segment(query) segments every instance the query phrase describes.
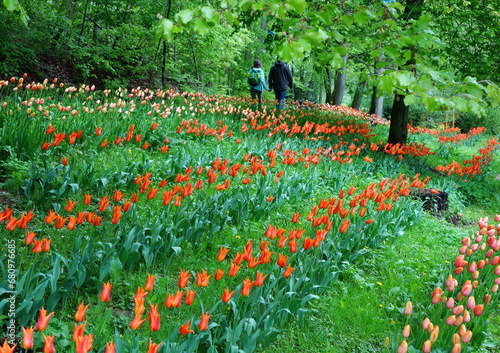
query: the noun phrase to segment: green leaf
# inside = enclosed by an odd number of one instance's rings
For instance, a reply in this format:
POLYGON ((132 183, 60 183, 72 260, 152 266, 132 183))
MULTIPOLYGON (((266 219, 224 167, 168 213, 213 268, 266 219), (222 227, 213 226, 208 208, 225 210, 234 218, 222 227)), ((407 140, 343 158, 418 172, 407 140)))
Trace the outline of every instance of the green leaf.
POLYGON ((362 8, 354 13, 354 21, 359 25, 365 25, 371 18, 371 16, 369 15, 367 10, 362 8))
POLYGON ((318 44, 325 40, 329 37, 327 33, 320 28, 316 29, 318 30, 313 29, 307 30, 305 34, 301 37, 304 39, 314 44, 318 44))
POLYGON ((419 17, 419 19, 415 22, 414 27, 419 30, 423 30, 423 29, 427 28, 431 20, 431 18, 430 14, 423 14, 423 15, 419 17))
POLYGON ((408 106, 416 102, 416 96, 412 94, 409 94, 405 96, 404 101, 405 105, 408 106))
POLYGON ((210 30, 210 28, 207 23, 207 22, 202 19, 198 18, 194 21, 193 28, 193 29, 197 34, 204 35, 208 34, 210 30))
POLYGON ((285 42, 280 45, 276 46, 274 51, 278 56, 281 60, 288 61, 293 57, 292 53, 292 49, 289 43, 287 42, 285 42))
POLYGON ((483 91, 482 86, 476 83, 469 83, 465 85, 465 86, 467 93, 476 98, 481 99, 482 99, 483 95, 483 91))
POLYGON ((183 23, 181 24, 186 24, 192 20, 193 16, 193 11, 191 10, 185 9, 187 10, 183 10, 177 13, 175 16, 176 21, 183 23))
POLYGON ((288 4, 292 6, 295 11, 300 14, 300 13, 304 12, 307 7, 307 2, 304 0, 288 0, 288 4))
POLYGON ((214 23, 218 21, 218 17, 219 17, 218 13, 212 8, 207 6, 203 6, 201 9, 201 12, 203 16, 207 21, 214 22, 214 23))
POLYGON ((352 25, 354 23, 354 19, 353 16, 347 15, 342 15, 341 18, 342 23, 343 23, 348 26, 352 25))
POLYGON ((4 5, 8 11, 18 11, 19 9, 19 4, 18 0, 3 0, 4 5))
POLYGON ((163 41, 169 41, 173 39, 173 31, 172 31, 174 26, 173 22, 165 18, 163 18, 158 24, 156 28, 156 36, 157 38, 162 40, 163 41))
POLYGON ((391 46, 387 46, 380 49, 384 52, 387 57, 391 58, 395 58, 399 56, 400 54, 400 50, 397 48, 391 46))
POLYGON ((389 75, 384 75, 379 78, 379 81, 377 86, 380 92, 383 92, 389 94, 393 94, 394 89, 394 85, 392 77, 389 75))

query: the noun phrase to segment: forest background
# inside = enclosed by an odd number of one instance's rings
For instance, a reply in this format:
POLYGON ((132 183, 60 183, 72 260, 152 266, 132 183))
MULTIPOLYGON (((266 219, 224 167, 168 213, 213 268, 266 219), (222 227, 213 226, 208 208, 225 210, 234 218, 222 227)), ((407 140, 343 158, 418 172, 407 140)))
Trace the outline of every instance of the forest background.
MULTIPOLYGON (((31 1, 5 0, 6 10, 0 11, 0 36, 3 50, 0 54, 0 75, 6 79, 13 74, 29 73, 29 79, 36 81, 56 77, 63 82, 94 85, 99 89, 114 89, 118 87, 173 87, 178 90, 235 95, 247 94, 246 73, 255 58, 262 59, 266 73, 277 57, 285 59, 293 70, 295 86, 289 93, 289 99, 350 106, 389 118, 397 97, 404 98, 406 116, 401 121, 418 125, 423 119, 432 123, 446 118, 455 119, 466 132, 472 125, 498 129, 499 124, 494 111, 483 103, 498 104, 498 87, 494 84, 500 81, 500 61, 498 50, 500 44, 499 1, 366 1, 264 1, 236 0, 209 2, 203 1, 153 1, 119 0, 76 1, 69 0, 36 2, 31 1)), ((405 142, 406 136, 397 136, 392 142, 405 142)))

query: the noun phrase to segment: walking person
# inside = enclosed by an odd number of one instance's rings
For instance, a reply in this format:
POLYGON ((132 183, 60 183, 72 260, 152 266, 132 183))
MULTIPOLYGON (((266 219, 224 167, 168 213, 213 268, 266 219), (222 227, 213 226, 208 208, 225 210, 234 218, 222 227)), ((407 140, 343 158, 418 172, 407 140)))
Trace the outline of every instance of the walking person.
POLYGON ((248 75, 248 83, 250 87, 250 92, 252 100, 258 99, 258 109, 261 110, 262 108, 262 92, 265 88, 265 90, 271 91, 266 84, 264 72, 262 69, 262 65, 261 61, 256 59, 253 64, 253 67, 249 70, 248 75))
POLYGON ((277 60, 271 68, 269 74, 269 85, 274 91, 277 103, 277 109, 280 110, 284 108, 285 101, 286 97, 286 93, 288 88, 293 89, 293 80, 289 66, 282 60, 277 60))

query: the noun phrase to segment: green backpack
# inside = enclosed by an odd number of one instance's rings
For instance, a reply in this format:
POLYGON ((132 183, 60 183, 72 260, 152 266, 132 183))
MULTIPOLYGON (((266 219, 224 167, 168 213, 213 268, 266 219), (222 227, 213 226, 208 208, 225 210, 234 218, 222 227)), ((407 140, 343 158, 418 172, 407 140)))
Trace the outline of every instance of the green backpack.
POLYGON ((259 72, 253 69, 252 69, 249 74, 247 81, 250 86, 254 87, 260 84, 261 77, 259 72))

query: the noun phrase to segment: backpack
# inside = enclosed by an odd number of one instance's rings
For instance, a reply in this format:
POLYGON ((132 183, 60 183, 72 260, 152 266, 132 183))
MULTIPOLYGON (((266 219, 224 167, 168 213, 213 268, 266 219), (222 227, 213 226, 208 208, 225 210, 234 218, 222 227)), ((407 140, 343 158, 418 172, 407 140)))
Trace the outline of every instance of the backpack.
POLYGON ((260 84, 261 79, 260 74, 257 70, 252 69, 249 74, 247 81, 250 86, 254 87, 260 84))

